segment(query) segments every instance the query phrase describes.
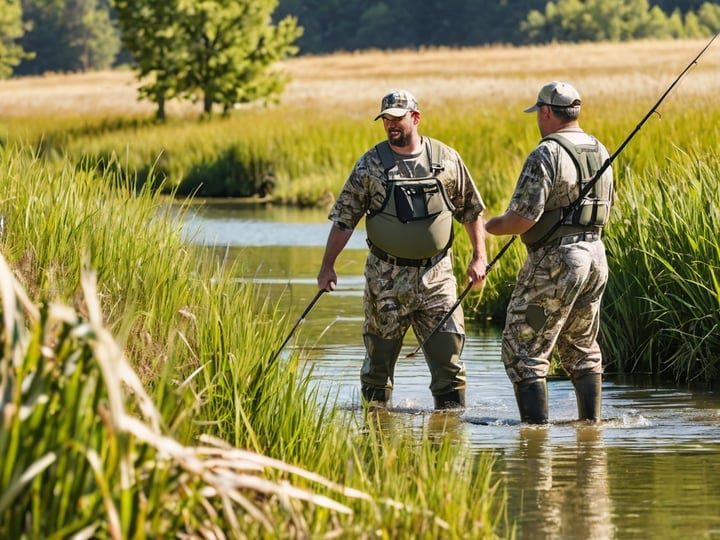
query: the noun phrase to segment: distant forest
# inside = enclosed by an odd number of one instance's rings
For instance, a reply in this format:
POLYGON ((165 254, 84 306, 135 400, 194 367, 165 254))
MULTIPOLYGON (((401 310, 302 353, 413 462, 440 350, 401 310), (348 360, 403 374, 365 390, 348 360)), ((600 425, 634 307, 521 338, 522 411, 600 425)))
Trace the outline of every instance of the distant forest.
POLYGON ((523 45, 553 42, 616 41, 647 39, 703 38, 720 31, 720 1, 687 0, 467 0, 216 0, 0 0, 0 79, 16 75, 96 70, 124 64, 145 65, 145 74, 167 71, 174 57, 192 53, 215 54, 221 59, 238 54, 268 62, 296 54, 324 54, 340 51, 410 49, 425 47, 466 47, 493 44, 523 45), (280 40, 284 46, 276 50, 266 44, 280 40), (249 25, 259 28, 243 35, 249 25))
MULTIPOLYGON (((552 36, 553 26, 546 16, 542 22, 548 27, 544 32, 534 32, 524 24, 533 9, 545 16, 547 4, 554 4, 568 11, 592 11, 599 25, 610 11, 618 17, 627 19, 659 8, 668 18, 667 27, 676 29, 661 31, 656 23, 652 28, 656 36, 628 35, 625 39, 648 37, 670 38, 685 37, 678 28, 678 18, 699 10, 703 4, 718 4, 704 0, 557 0, 550 2, 546 0, 427 0, 421 3, 414 0, 280 0, 275 14, 278 19, 291 15, 297 17, 299 26, 304 27, 304 33, 296 42, 300 49, 300 54, 318 54, 344 50, 415 48, 425 46, 443 46, 458 47, 491 44, 512 44, 517 45, 550 41, 554 39, 567 41, 598 40, 594 31, 585 36, 574 37, 552 36), (674 13, 676 22, 670 21, 674 13)), ((573 23, 567 20, 557 26, 573 23)), ((717 8, 713 14, 717 18, 717 8)))

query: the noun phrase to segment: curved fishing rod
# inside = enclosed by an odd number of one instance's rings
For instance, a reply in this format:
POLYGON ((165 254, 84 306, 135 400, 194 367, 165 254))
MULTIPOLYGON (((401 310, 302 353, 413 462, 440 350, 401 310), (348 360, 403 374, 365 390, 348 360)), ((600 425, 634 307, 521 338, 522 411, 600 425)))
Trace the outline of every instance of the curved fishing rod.
MULTIPOLYGON (((688 71, 693 67, 707 50, 720 33, 718 31, 705 46, 675 79, 658 100, 616 150, 603 164, 593 177, 580 191, 578 197, 567 209, 571 212, 575 211, 585 197, 591 190, 604 173, 651 116, 688 71)), ((473 287, 471 281, 459 296, 456 302, 440 322, 415 350, 406 356, 406 358, 413 358, 427 342, 432 335, 443 325, 473 287)), ((486 268, 486 274, 516 239, 518 235, 513 235, 486 268)), ((563 215, 536 244, 540 244, 546 240, 562 225, 564 219, 563 215)))
POLYGON ((303 312, 292 328, 287 336, 283 342, 275 353, 270 359, 270 363, 274 362, 280 353, 288 342, 299 325, 305 318, 310 311, 319 299, 321 295, 327 291, 324 289, 319 289, 315 296, 303 312))

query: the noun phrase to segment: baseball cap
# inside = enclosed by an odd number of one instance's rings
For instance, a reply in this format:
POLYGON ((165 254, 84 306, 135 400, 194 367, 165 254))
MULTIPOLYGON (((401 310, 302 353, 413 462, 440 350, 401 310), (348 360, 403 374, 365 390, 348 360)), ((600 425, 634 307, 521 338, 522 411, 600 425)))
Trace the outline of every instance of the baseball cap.
POLYGON ((536 103, 530 107, 524 110, 524 112, 534 112, 542 105, 549 105, 559 107, 572 107, 581 105, 581 99, 579 94, 573 86, 566 82, 554 81, 543 86, 538 94, 536 103))
POLYGON ((386 114, 393 116, 400 117, 411 111, 415 111, 419 112, 419 106, 417 101, 413 95, 407 90, 395 90, 382 98, 381 105, 381 112, 375 117, 375 121, 386 114))

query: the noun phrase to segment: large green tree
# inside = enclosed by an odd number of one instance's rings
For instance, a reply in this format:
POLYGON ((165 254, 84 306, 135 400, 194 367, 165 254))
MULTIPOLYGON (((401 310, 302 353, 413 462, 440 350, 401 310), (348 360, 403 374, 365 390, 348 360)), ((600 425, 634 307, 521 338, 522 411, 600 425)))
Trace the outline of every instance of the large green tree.
POLYGON ((277 61, 297 52, 292 42, 302 33, 293 17, 287 17, 275 25, 271 25, 271 16, 277 5, 277 0, 181 0, 179 21, 187 40, 189 62, 184 93, 193 99, 202 99, 204 113, 211 114, 214 103, 220 104, 226 111, 236 103, 243 103, 276 97, 284 87, 286 80, 280 72, 268 69, 277 61))
POLYGON ((19 0, 0 0, 0 78, 5 78, 11 75, 13 71, 13 67, 17 65, 27 56, 17 41, 23 35, 22 14, 22 9, 19 0))
POLYGON ((167 100, 177 96, 179 88, 184 86, 182 78, 186 70, 185 65, 189 58, 183 46, 183 40, 177 24, 178 0, 113 0, 124 46, 131 54, 138 70, 138 77, 141 82, 139 98, 149 100, 157 105, 156 117, 160 120, 164 120, 166 115, 165 107, 167 100))
POLYGON ((277 6, 277 0, 114 0, 119 23, 123 31, 123 42, 137 63, 140 78, 150 78, 141 88, 143 95, 158 105, 158 118, 165 118, 164 106, 166 99, 179 97, 202 101, 204 114, 212 114, 214 105, 219 105, 227 112, 234 104, 274 98, 283 90, 286 80, 282 73, 271 68, 276 62, 298 52, 293 42, 302 33, 294 17, 286 17, 276 24, 272 24, 271 16, 277 6))

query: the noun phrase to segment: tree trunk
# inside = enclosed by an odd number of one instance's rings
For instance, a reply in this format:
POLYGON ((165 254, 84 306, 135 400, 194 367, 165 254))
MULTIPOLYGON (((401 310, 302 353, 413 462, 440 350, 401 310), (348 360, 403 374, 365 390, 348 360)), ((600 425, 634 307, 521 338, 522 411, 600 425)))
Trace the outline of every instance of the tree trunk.
POLYGON ((165 107, 165 97, 163 92, 156 97, 157 108, 156 115, 156 120, 164 122, 166 118, 165 107))

